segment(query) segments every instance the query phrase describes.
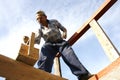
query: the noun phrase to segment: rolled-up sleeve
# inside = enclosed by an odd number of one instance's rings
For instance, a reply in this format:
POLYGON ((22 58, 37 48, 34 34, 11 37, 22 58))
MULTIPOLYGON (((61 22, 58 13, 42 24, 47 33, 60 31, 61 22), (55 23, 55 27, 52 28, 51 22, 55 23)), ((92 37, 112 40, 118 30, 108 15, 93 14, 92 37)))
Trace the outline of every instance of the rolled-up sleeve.
POLYGON ((56 20, 57 27, 63 31, 66 31, 66 28, 62 25, 60 24, 62 23, 60 23, 56 20))

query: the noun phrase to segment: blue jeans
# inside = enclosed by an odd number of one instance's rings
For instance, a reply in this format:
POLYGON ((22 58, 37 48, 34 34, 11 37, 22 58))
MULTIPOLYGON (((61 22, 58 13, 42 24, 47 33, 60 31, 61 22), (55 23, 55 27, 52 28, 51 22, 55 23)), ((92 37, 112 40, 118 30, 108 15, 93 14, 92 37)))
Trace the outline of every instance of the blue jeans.
POLYGON ((50 73, 51 73, 52 68, 54 59, 57 53, 59 52, 61 55, 64 61, 69 67, 74 75, 79 76, 83 74, 87 74, 90 73, 86 70, 77 57, 74 52, 70 45, 69 45, 67 41, 62 40, 61 42, 55 43, 51 43, 47 42, 43 45, 41 49, 40 56, 38 63, 38 68, 46 71, 50 73))

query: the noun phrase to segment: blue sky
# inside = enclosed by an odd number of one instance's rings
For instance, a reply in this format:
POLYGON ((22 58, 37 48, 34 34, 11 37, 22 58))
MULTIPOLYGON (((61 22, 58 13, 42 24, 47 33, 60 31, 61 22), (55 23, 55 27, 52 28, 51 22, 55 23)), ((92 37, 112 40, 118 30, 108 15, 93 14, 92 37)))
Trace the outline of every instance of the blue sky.
MULTIPOLYGON (((20 46, 20 45, 23 41, 23 36, 25 35, 30 36, 31 32, 35 32, 39 29, 39 25, 36 21, 35 17, 35 13, 39 10, 41 10, 45 11, 48 16, 48 19, 56 19, 63 25, 67 28, 68 32, 68 36, 67 41, 74 33, 74 32, 78 30, 83 24, 99 7, 104 1, 105 0, 46 0, 11 0, 0 0, 0 54, 7 56, 14 59, 17 57, 20 46)), ((102 48, 97 39, 95 35, 91 29, 90 29, 72 46, 75 52, 79 59, 88 70, 93 74, 97 73, 111 63, 104 52, 103 48, 102 48)), ((119 0, 98 20, 98 21, 101 26, 113 43, 117 49, 119 52, 120 50, 120 25, 119 27, 120 21, 120 2, 119 0)), ((62 60, 62 58, 61 57, 62 76, 70 80, 77 80, 77 78, 72 74, 70 70, 62 60)), ((41 45, 34 45, 39 48, 40 48, 42 44, 41 42, 41 45)), ((1 78, 0 78, 0 80, 5 80, 1 78)), ((35 67, 37 68, 36 64, 35 67)))

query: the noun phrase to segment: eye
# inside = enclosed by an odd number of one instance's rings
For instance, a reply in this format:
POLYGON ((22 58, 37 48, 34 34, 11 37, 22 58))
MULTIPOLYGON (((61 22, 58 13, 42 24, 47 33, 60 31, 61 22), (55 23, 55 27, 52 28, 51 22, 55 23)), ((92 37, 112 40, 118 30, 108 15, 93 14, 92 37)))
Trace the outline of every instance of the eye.
POLYGON ((41 19, 39 18, 35 19, 37 20, 41 19))

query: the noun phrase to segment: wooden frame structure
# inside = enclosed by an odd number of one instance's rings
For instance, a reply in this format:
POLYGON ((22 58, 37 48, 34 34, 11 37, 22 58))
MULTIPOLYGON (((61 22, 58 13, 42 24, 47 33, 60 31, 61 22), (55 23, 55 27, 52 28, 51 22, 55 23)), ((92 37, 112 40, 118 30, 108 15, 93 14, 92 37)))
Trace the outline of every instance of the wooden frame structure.
MULTIPOLYGON (((112 62, 113 62, 118 58, 119 58, 120 55, 118 51, 113 44, 107 35, 97 21, 98 20, 99 20, 102 15, 118 0, 105 0, 105 1, 93 15, 83 24, 83 26, 78 29, 72 36, 68 41, 69 42, 71 46, 82 36, 83 36, 91 27, 93 31, 98 39, 106 54, 110 60, 112 62)), ((60 71, 61 73, 61 69, 60 69, 56 72, 58 72, 57 74, 61 74, 60 71)), ((59 56, 58 59, 59 61, 59 56)), ((58 75, 60 76, 62 75, 58 75)))
POLYGON ((23 44, 21 44, 21 45, 18 56, 16 59, 16 60, 11 59, 2 55, 0 55, 0 76, 7 78, 5 79, 8 80, 68 80, 59 76, 53 75, 42 70, 38 69, 37 69, 33 67, 36 62, 38 59, 39 49, 38 49, 34 47, 35 33, 33 33, 32 32, 31 37, 29 41, 30 44, 29 45, 23 44), (16 75, 13 75, 14 74, 16 75))
POLYGON ((112 43, 109 38, 104 31, 100 26, 98 22, 97 21, 110 7, 118 0, 105 0, 105 1, 93 15, 83 24, 83 26, 78 29, 72 36, 68 41, 72 46, 81 36, 84 36, 82 35, 90 29, 88 28, 92 28, 92 29, 95 33, 97 37, 100 42, 100 43, 105 51, 109 58, 112 62, 118 58, 120 54, 119 53, 118 51, 112 43), (104 41, 106 42, 103 42, 104 41))
MULTIPOLYGON (((0 55, 0 64, 1 66, 0 66, 0 76, 6 77, 7 78, 7 80, 33 80, 34 77, 34 80, 66 80, 66 79, 59 77, 59 76, 63 76, 61 75, 61 71, 60 71, 60 62, 59 62, 59 57, 56 57, 56 60, 55 60, 56 62, 55 62, 57 65, 56 73, 58 76, 55 76, 55 75, 50 74, 41 70, 39 70, 32 67, 36 61, 38 54, 36 54, 36 53, 38 53, 38 50, 36 48, 34 48, 34 44, 33 44, 34 38, 33 39, 31 39, 32 43, 30 44, 29 51, 28 52, 26 52, 28 48, 28 47, 26 47, 25 45, 22 45, 22 48, 21 49, 23 49, 22 52, 20 52, 19 56, 17 58, 16 60, 12 60, 12 59, 8 58, 7 57, 0 55), (14 74, 17 74, 14 77, 13 74, 10 73, 14 73, 14 74), (30 61, 34 61, 32 63, 29 64, 30 61), (29 52, 29 55, 27 54, 27 56, 25 56, 26 55, 26 53, 28 53, 29 52), (24 56, 23 52, 26 52, 24 56), (35 57, 35 55, 37 55, 36 58, 34 58, 35 57), (35 54, 32 53, 35 51, 35 54), (26 49, 24 48, 23 47, 26 47, 26 49), (24 63, 21 63, 21 62, 24 62, 24 63), (24 63, 26 63, 25 65, 24 63), (30 67, 29 65, 31 65, 30 67), (7 66, 9 66, 8 68, 7 66), (38 75, 40 75, 39 77, 38 75), (31 57, 31 56, 33 56, 31 57), (48 76, 46 77, 46 76, 48 76), (25 49, 25 50, 24 49, 25 49), (17 60, 17 61, 16 61, 17 60), (28 65, 27 64, 28 64, 28 65), (29 77, 30 76, 30 77, 29 77), (31 78, 32 77, 32 78, 31 78)), ((101 27, 97 21, 117 0, 105 0, 105 2, 101 5, 99 9, 91 16, 90 19, 89 19, 84 23, 83 26, 78 29, 72 36, 68 41, 70 44, 72 46, 80 37, 83 36, 83 34, 89 30, 89 28, 92 28, 93 31, 94 31, 101 45, 101 44, 105 52, 106 52, 106 54, 109 58, 111 60, 111 62, 114 62, 116 59, 119 58, 120 55, 119 53, 108 37, 105 33, 104 30, 101 27)), ((90 79, 90 80, 99 80, 95 78, 95 79, 90 79)), ((33 35, 34 36, 34 35, 33 35)), ((104 80, 104 79, 103 79, 104 80)))
POLYGON ((0 55, 0 76, 7 78, 6 80, 67 80, 67 79, 54 75, 51 74, 39 69, 37 69, 29 65, 19 61, 14 60, 10 58, 6 57, 2 55, 0 55))

